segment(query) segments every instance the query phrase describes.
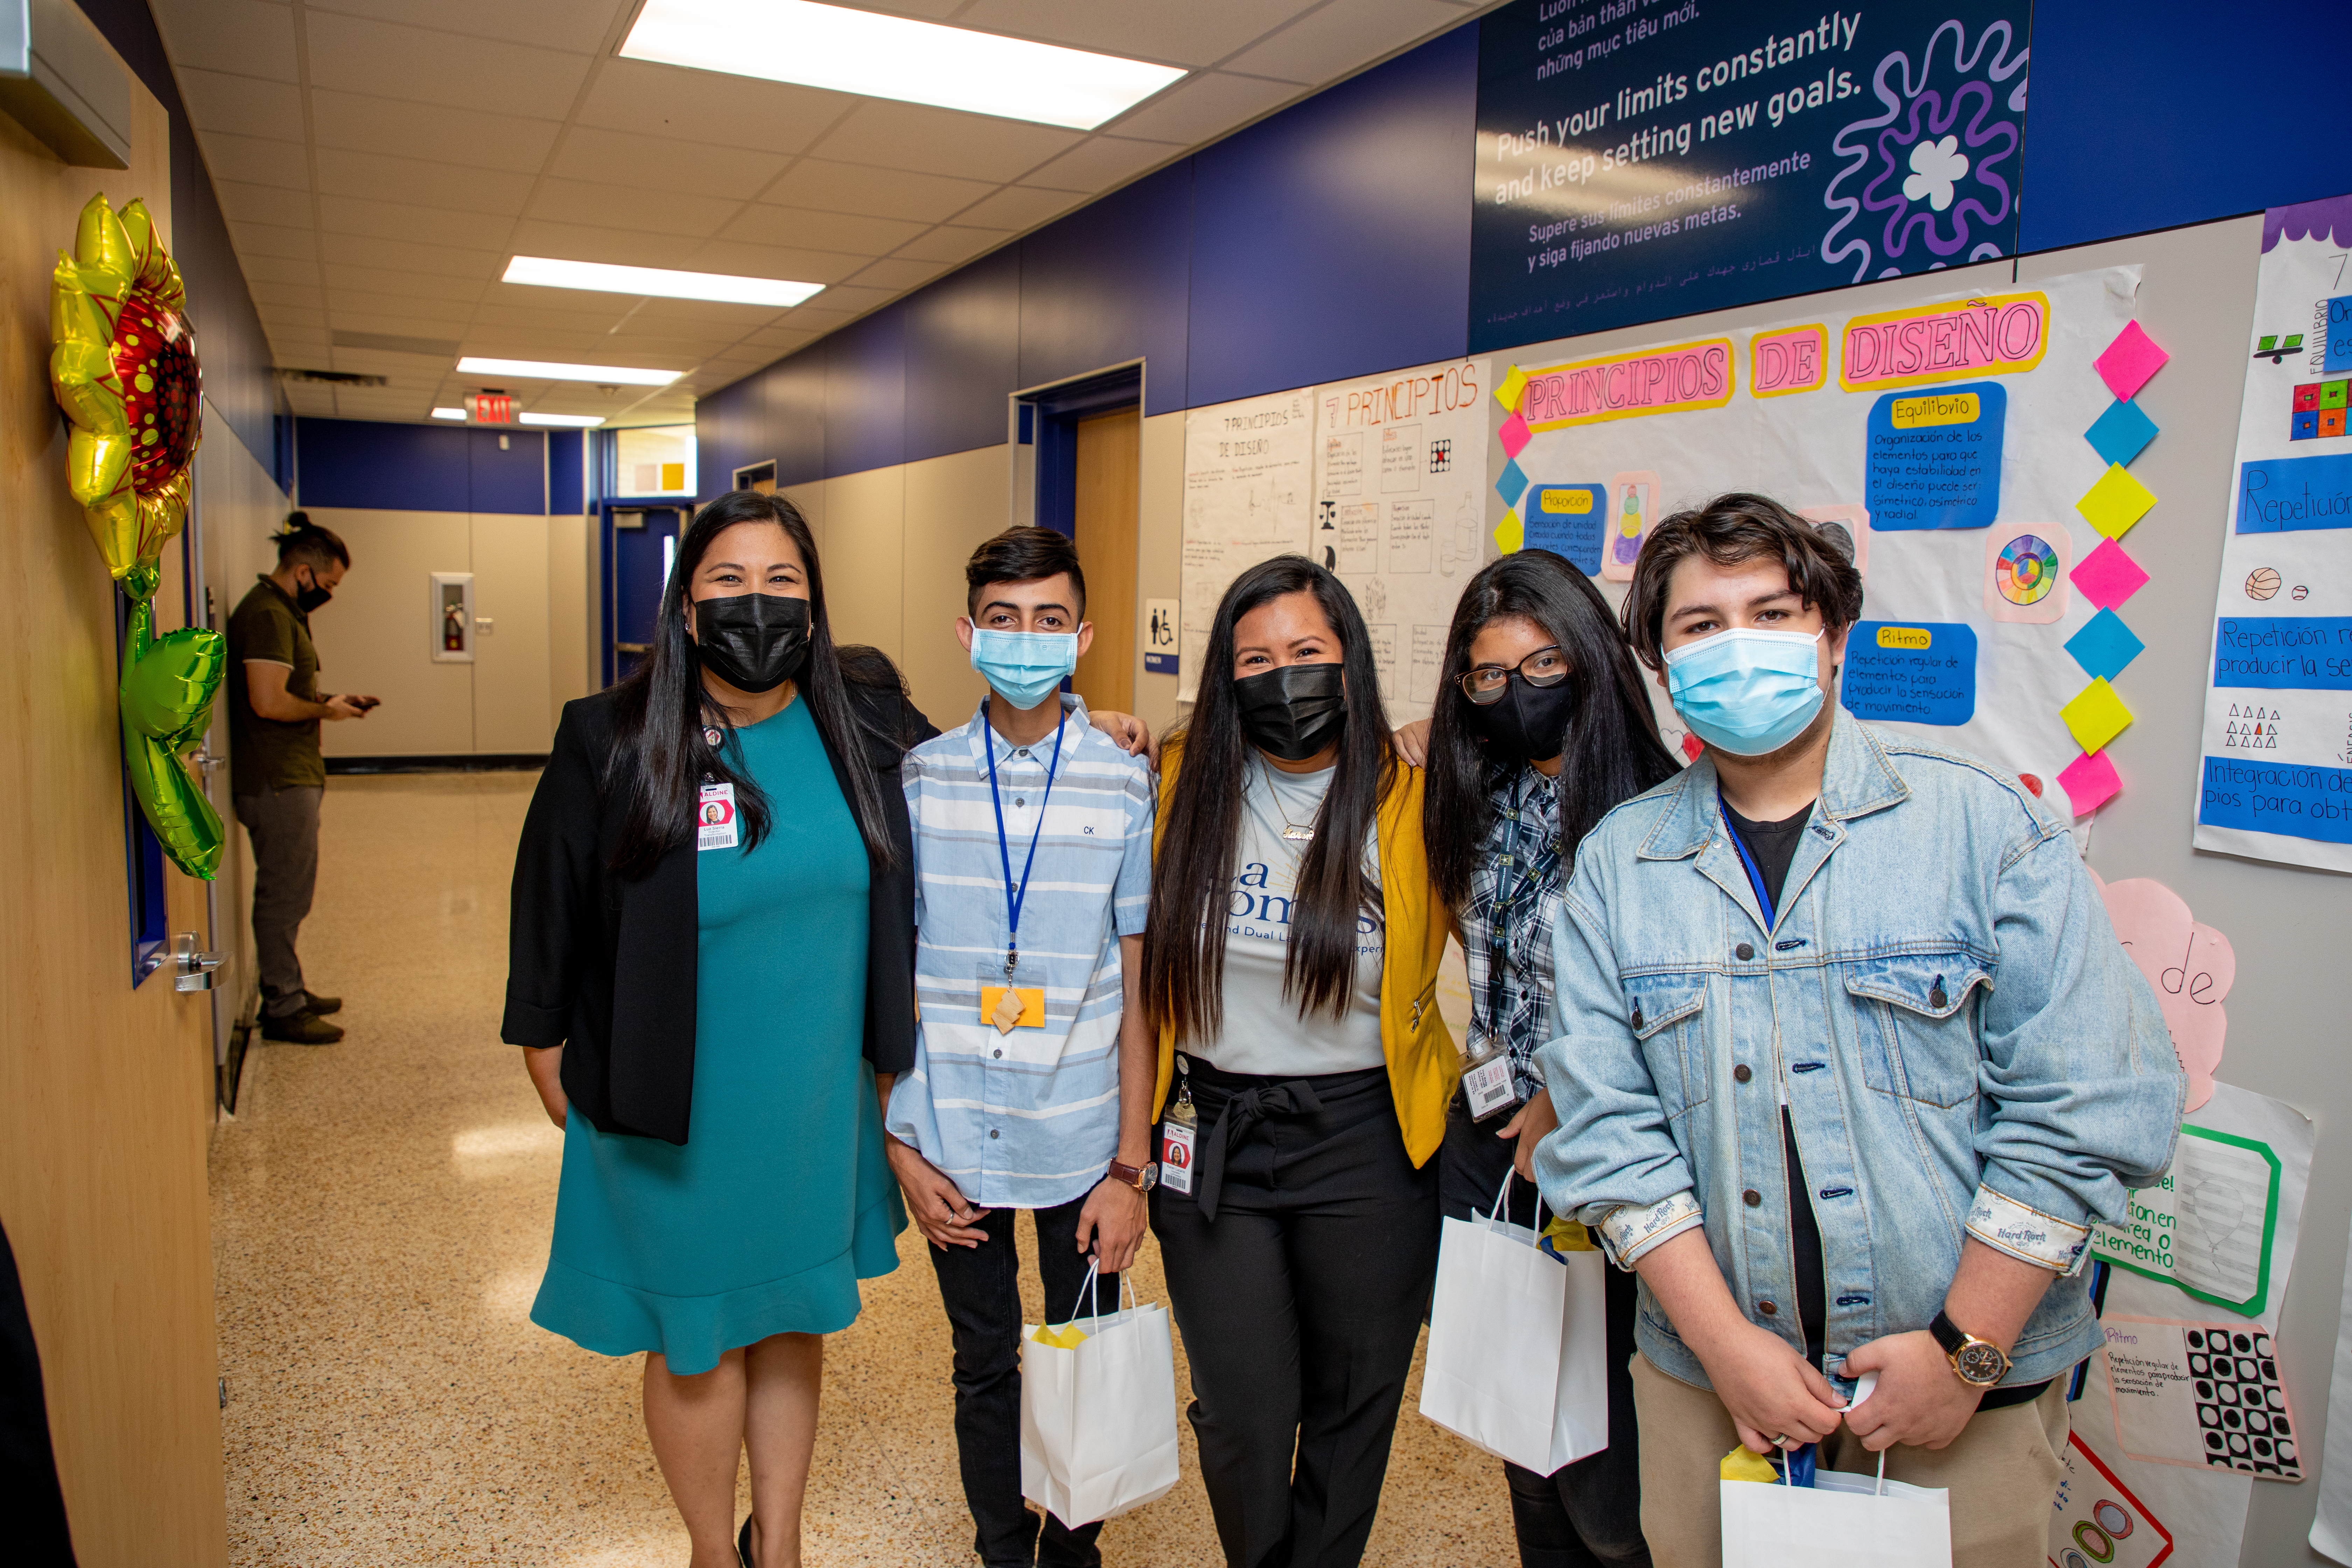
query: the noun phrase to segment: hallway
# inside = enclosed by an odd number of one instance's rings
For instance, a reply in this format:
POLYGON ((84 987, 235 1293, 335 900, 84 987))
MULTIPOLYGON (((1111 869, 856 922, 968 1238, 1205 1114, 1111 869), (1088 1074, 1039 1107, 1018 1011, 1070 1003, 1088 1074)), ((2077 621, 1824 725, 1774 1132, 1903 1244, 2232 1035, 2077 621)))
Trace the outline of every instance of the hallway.
MULTIPOLYGON (((328 792, 318 906, 302 936, 311 984, 345 997, 346 1041, 323 1049, 256 1044, 236 1116, 215 1130, 210 1161, 231 1561, 242 1568, 497 1563, 584 1568, 683 1568, 688 1552, 639 1422, 637 1361, 599 1358, 529 1323, 550 1232, 561 1146, 498 1026, 504 985, 508 878, 534 774, 493 773, 336 778, 328 792)), ((828 1342, 826 1398, 803 1531, 811 1567, 971 1563, 970 1524, 955 1479, 945 1320, 917 1232, 901 1236, 899 1270, 866 1285, 861 1320, 828 1342)), ((1368 1563, 1388 1568, 1476 1568, 1515 1561, 1500 1466, 1421 1420, 1416 1365, 1368 1563)), ((1177 1568, 1218 1561, 1188 1427, 1178 1490, 1103 1532, 1111 1568, 1177 1568)), ((1153 1248, 1135 1273, 1143 1300, 1165 1300, 1153 1248)))

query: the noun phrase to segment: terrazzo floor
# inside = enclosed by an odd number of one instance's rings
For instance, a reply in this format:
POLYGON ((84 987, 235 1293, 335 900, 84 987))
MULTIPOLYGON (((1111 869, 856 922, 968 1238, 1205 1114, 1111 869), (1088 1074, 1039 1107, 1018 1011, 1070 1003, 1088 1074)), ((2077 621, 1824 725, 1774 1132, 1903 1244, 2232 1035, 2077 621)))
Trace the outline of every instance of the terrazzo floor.
MULTIPOLYGON (((310 984, 345 997, 346 1040, 323 1049, 256 1043, 236 1115, 217 1129, 211 1161, 231 1558, 239 1567, 503 1563, 587 1568, 683 1568, 689 1554, 642 1430, 636 1360, 604 1359, 532 1326, 526 1316, 547 1254, 562 1136, 544 1118, 512 1048, 499 1045, 509 870, 534 774, 337 778, 325 802, 318 902, 301 940, 310 984)), ((952 1447, 949 1333, 918 1233, 901 1237, 899 1270, 866 1285, 860 1321, 829 1341, 823 1417, 803 1529, 810 1568, 975 1563, 952 1447)), ((1417 1357, 1368 1562, 1384 1568, 1500 1568, 1517 1562, 1500 1466, 1422 1420, 1417 1357)), ((1101 1542, 1109 1568, 1172 1568, 1219 1562, 1189 1428, 1181 1423, 1183 1479, 1169 1497, 1108 1525, 1101 1542)), ((1144 1300, 1165 1300, 1156 1248, 1149 1241, 1134 1278, 1144 1300)))

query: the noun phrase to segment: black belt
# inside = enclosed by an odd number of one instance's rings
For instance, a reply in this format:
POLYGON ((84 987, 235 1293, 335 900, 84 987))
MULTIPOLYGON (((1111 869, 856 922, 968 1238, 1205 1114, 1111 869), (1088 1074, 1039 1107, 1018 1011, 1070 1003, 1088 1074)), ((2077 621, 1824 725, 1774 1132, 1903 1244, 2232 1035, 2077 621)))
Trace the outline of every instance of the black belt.
POLYGON ((1228 1151, 1245 1139, 1260 1121, 1270 1116, 1319 1114, 1324 1108, 1313 1086, 1304 1079, 1297 1079, 1241 1090, 1227 1098, 1201 1152, 1198 1168, 1196 1203, 1202 1218, 1213 1223, 1216 1216, 1228 1151))

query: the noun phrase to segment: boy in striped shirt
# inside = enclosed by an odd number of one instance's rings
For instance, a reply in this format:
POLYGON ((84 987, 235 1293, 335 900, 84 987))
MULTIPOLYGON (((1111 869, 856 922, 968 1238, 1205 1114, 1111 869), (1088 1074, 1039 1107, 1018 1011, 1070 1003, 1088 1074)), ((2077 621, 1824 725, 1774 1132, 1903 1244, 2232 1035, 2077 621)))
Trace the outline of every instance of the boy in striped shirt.
POLYGON ((962 1479, 984 1563, 1094 1568, 1099 1522, 1073 1529, 1025 1508, 1020 1484, 1018 1342, 1023 1321, 1014 1240, 1015 1212, 1031 1210, 1048 1320, 1075 1316, 1090 1260, 1099 1266, 1098 1294, 1117 1306, 1118 1273, 1129 1266, 1148 1223, 1150 1108, 1157 1056, 1138 996, 1155 801, 1148 764, 1090 726, 1081 700, 1057 689, 1091 642, 1082 571, 1072 542, 1053 531, 1022 526, 985 542, 967 563, 968 613, 956 630, 992 689, 971 721, 915 749, 903 768, 914 843, 920 1028, 914 1068, 893 1086, 887 1121, 888 1156, 915 1222, 929 1240, 953 1335, 957 1434, 962 1479))

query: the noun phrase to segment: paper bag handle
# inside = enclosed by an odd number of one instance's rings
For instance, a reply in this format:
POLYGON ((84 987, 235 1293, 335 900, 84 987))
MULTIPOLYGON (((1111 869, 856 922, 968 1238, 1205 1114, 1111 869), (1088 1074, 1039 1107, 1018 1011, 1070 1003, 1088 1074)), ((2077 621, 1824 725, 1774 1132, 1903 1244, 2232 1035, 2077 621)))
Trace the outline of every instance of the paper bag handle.
MULTIPOLYGON (((1074 1323, 1081 1307, 1091 1307, 1088 1317, 1099 1319, 1098 1284, 1099 1258, 1091 1257, 1087 1274, 1080 1288, 1077 1300, 1074 1302, 1072 1314, 1061 1326, 1066 1328, 1074 1323)), ((1131 1308, 1135 1303, 1134 1288, 1130 1270, 1121 1275, 1121 1302, 1114 1304, 1131 1308)))
MULTIPOLYGON (((1507 1221, 1507 1203, 1516 1173, 1515 1166, 1507 1167, 1495 1205, 1489 1215, 1491 1221, 1504 1223, 1507 1221)), ((1534 1229, 1539 1237, 1544 1228, 1545 1202, 1538 1184, 1537 1195, 1534 1229)))

